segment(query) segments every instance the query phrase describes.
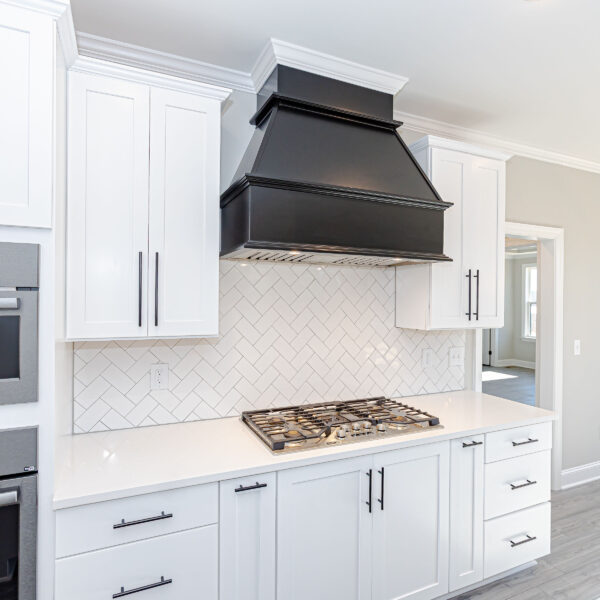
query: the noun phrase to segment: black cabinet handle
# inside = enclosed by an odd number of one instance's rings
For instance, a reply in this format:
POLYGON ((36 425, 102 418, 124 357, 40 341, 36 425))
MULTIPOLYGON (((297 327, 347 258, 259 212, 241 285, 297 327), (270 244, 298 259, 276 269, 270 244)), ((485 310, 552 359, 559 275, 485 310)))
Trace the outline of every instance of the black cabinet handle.
POLYGON ((480 279, 480 273, 479 269, 477 269, 475 277, 476 281, 476 312, 474 313, 476 320, 479 320, 479 301, 480 279))
POLYGON ((155 282, 154 299, 155 309, 154 324, 156 328, 158 325, 158 308, 159 286, 159 254, 157 251, 155 254, 155 282))
POLYGON ((384 467, 382 467, 378 472, 381 476, 381 496, 378 500, 381 506, 381 509, 383 512, 384 508, 384 467))
POLYGON ((142 328, 142 288, 143 266, 143 253, 139 251, 138 256, 138 326, 142 328))
POLYGON ((173 514, 171 513, 166 514, 163 510, 160 515, 155 516, 137 520, 130 521, 126 521, 122 518, 121 522, 113 525, 113 529, 117 529, 147 523, 166 519, 173 518, 173 514))
POLYGON ((519 484, 510 483, 511 490, 515 490, 527 487, 533 485, 537 484, 537 481, 527 479, 525 483, 519 484))
POLYGON ((463 448, 468 448, 480 445, 484 444, 483 443, 482 441, 473 441, 471 442, 463 442, 462 445, 463 448))
POLYGON ((468 317, 469 321, 471 321, 472 315, 472 271, 470 268, 466 277, 468 280, 468 311, 469 312, 465 313, 468 317))
POLYGON ((526 441, 518 442, 512 441, 512 445, 515 446, 519 446, 528 444, 533 443, 539 442, 539 439, 532 438, 528 438, 526 441))
POLYGON ((121 586, 121 591, 112 595, 113 599, 119 598, 151 589, 159 587, 170 584, 174 581, 171 579, 166 579, 161 575, 160 581, 150 584, 136 588, 133 588, 129 590, 125 590, 125 588, 121 586))
POLYGON ((373 512, 372 511, 372 469, 369 469, 368 473, 366 473, 369 479, 369 484, 368 501, 365 503, 367 504, 369 509, 369 513, 373 512))
POLYGON ((267 483, 262 483, 256 482, 256 484, 255 485, 247 486, 243 486, 241 485, 233 491, 238 492, 244 492, 267 487, 267 483))
POLYGON ((528 543, 537 539, 537 537, 535 536, 526 535, 526 539, 516 542, 509 540, 511 548, 512 547, 514 547, 519 546, 523 544, 528 543))

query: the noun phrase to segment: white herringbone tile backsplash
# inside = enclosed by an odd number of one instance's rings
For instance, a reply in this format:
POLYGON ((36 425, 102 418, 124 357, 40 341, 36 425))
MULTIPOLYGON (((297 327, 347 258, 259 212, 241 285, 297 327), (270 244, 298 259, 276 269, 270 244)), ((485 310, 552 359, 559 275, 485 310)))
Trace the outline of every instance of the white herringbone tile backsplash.
POLYGON ((336 400, 345 400, 378 395, 402 396, 462 389, 464 385, 464 367, 448 367, 448 352, 451 347, 465 347, 464 331, 426 332, 394 328, 394 269, 387 269, 257 263, 242 264, 232 261, 221 261, 220 286, 220 337, 211 339, 192 339, 92 342, 76 343, 74 359, 74 432, 84 432, 135 427, 236 415, 248 409, 336 400), (150 391, 149 370, 154 363, 169 364, 169 390, 150 391), (421 352, 428 347, 435 352, 435 367, 421 368, 421 352))

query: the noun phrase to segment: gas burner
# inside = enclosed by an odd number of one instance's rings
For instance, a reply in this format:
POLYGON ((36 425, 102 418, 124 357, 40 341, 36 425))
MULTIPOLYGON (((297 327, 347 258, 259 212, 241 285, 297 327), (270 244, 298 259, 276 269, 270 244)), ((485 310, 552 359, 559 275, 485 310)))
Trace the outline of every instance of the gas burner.
POLYGON ((439 419, 425 412, 384 397, 342 402, 334 402, 295 406, 267 410, 247 411, 242 413, 242 419, 265 443, 274 453, 317 447, 321 445, 335 445, 414 432, 426 427, 440 427, 439 419))

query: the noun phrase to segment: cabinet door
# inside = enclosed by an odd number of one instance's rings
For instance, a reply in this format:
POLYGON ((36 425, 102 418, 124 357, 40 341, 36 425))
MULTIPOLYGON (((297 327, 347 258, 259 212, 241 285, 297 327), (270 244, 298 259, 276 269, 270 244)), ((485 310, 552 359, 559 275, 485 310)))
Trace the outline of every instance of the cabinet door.
POLYGON ((372 462, 371 457, 361 457, 283 471, 278 474, 277 597, 286 600, 296 600, 336 598, 347 600, 364 600, 371 598, 371 543, 372 521, 367 502, 369 495, 369 472, 372 462))
POLYGON ((30 11, 2 5, 0 9, 0 77, 2 88, 0 95, 0 180, 2 186, 0 197, 0 225, 43 227, 52 227, 53 154, 54 42, 54 24, 52 18, 30 11))
POLYGON ((467 315, 468 287, 463 252, 463 237, 465 233, 463 226, 465 203, 472 158, 468 155, 459 152, 441 149, 431 149, 431 176, 433 184, 443 200, 454 203, 444 214, 444 253, 451 258, 452 262, 439 263, 430 265, 431 273, 431 328, 462 328, 468 325, 467 315))
POLYGON ((473 312, 478 314, 478 318, 474 322, 474 326, 486 328, 502 327, 504 323, 504 258, 505 186, 505 162, 479 157, 472 157, 469 181, 469 192, 466 198, 464 209, 464 261, 466 269, 472 269, 473 276, 479 275, 479 282, 474 278, 472 284, 473 312))
POLYGON ((179 92, 153 88, 151 92, 150 201, 150 267, 148 312, 149 336, 195 336, 216 335, 218 331, 219 173, 220 105, 218 101, 179 92))
POLYGON ((454 591, 482 580, 483 576, 483 529, 484 517, 483 513, 484 497, 484 435, 478 435, 467 438, 452 440, 450 444, 450 530, 449 590, 454 591))
POLYGON ((149 89, 145 86, 100 76, 71 72, 69 78, 68 170, 67 333, 68 338, 116 338, 141 337, 147 334, 145 289, 147 272, 149 105, 149 89))
POLYGON ((270 473, 248 478, 224 481, 220 482, 220 600, 275 600, 276 565, 276 474, 270 473))
POLYGON ((445 442, 408 449, 381 453, 374 458, 373 504, 373 600, 387 600, 411 598, 417 600, 429 600, 448 592, 449 492, 449 445, 445 442))

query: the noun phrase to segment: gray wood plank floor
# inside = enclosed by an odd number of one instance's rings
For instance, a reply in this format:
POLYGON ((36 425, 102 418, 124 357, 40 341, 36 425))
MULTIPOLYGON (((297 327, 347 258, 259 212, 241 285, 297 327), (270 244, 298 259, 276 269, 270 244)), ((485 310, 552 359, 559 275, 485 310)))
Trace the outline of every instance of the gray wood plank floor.
POLYGON ((598 600, 600 596, 600 480, 568 490, 552 493, 552 546, 550 555, 539 560, 538 565, 515 575, 457 597, 461 600, 598 600))
POLYGON ((489 367, 483 366, 484 375, 482 385, 482 391, 485 393, 535 406, 535 370, 518 367, 489 367), (493 379, 486 382, 485 377, 486 372, 493 377, 494 375, 507 376, 505 379, 493 379))

